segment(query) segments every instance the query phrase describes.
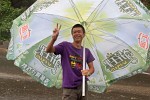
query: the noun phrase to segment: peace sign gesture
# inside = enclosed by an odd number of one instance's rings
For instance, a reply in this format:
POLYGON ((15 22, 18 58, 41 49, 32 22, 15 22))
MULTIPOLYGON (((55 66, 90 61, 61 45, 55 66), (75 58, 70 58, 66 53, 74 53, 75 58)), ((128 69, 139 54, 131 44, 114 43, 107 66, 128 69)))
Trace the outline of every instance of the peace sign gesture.
POLYGON ((58 22, 57 25, 53 31, 52 39, 55 41, 56 41, 59 34, 60 28, 61 30, 61 25, 58 25, 58 22))

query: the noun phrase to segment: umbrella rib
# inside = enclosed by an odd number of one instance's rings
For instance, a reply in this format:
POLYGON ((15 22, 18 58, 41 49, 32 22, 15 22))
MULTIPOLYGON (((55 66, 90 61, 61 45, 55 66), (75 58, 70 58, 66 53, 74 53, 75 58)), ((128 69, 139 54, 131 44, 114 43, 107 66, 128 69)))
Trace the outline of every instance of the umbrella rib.
MULTIPOLYGON (((124 47, 127 46, 131 49, 137 53, 132 47, 119 38, 110 34, 107 33, 103 31, 100 31, 106 33, 109 37, 113 37, 117 39, 118 41, 119 39, 122 43, 126 44, 124 46, 116 42, 112 41, 109 40, 101 37, 97 35, 94 36, 99 37, 106 40, 112 42, 110 43, 115 43, 119 45, 124 47)), ((140 57, 144 59, 140 54, 139 55, 140 57)), ((92 34, 91 33, 91 35, 92 35, 92 34)), ((93 35, 94 35, 94 34, 93 33, 93 35)))
POLYGON ((105 18, 97 20, 96 20, 90 23, 100 22, 107 21, 115 21, 119 19, 123 19, 119 17, 115 17, 113 18, 105 18))
MULTIPOLYGON (((98 50, 95 44, 97 43, 95 42, 93 36, 91 36, 94 42, 94 44, 92 44, 92 43, 88 37, 86 35, 86 37, 89 42, 89 44, 95 48, 96 54, 95 55, 97 54, 98 55, 98 51, 96 50, 98 50)), ((104 81, 106 86, 106 82, 103 76, 102 80, 103 78, 103 83, 104 81)), ((101 61, 98 57, 97 59, 99 60, 100 64, 101 65, 102 65, 101 61)), ((103 73, 102 68, 100 71, 103 73)), ((93 52, 93 49, 92 50, 93 52)), ((96 56, 96 57, 97 57, 97 56, 96 56)))
MULTIPOLYGON (((109 0, 108 0, 102 8, 93 18, 92 23, 93 21, 98 14, 99 13, 102 11, 107 4, 109 0)), ((101 4, 101 2, 99 5, 100 8, 101 4)), ((104 2, 104 1, 105 0, 101 1, 104 2)))
MULTIPOLYGON (((100 35, 90 34, 92 35, 96 35, 94 36, 99 37, 103 39, 111 42, 111 43, 115 43, 119 45, 124 47, 124 46, 118 43, 105 38, 104 38, 100 36, 105 36, 106 38, 106 35, 100 35)), ((107 37, 112 37, 117 38, 117 37, 106 32, 101 30, 96 30, 101 32, 107 34, 107 37)))
MULTIPOLYGON (((102 2, 104 2, 104 0, 96 7, 96 8, 87 19, 86 22, 88 21, 90 17, 95 11, 97 12, 89 23, 90 23, 94 21, 92 20, 96 20, 95 19, 100 12, 101 12, 108 2, 110 0, 108 0, 104 6, 102 7, 103 8, 99 10, 98 8, 100 7, 102 2), (96 11, 96 10, 97 10, 98 11, 96 11)), ((90 25, 90 24, 87 26, 89 27, 90 25)))
MULTIPOLYGON (((121 18, 118 17, 114 18, 109 18, 101 20, 97 20, 90 23, 103 22, 108 22, 106 21, 110 22, 113 22, 120 19, 125 19, 125 18, 121 18)), ((128 19, 133 19, 131 22, 135 22, 134 21, 132 21, 136 19, 130 18, 126 18, 128 19)), ((137 20, 142 20, 140 19, 139 19, 137 20)), ((145 21, 144 19, 143 21, 145 21)))
MULTIPOLYGON (((62 21, 61 26, 63 23, 63 26, 69 27, 67 29, 63 30, 63 32, 64 31, 71 28, 73 26, 69 25, 68 24, 70 23, 65 23, 67 22, 60 20, 58 17, 58 20, 62 21)), ((38 16, 39 18, 44 19, 49 21, 51 20, 38 16)), ((53 21, 53 20, 50 22, 53 22, 57 24, 58 23, 53 21)), ((61 29, 60 33, 62 31, 62 30, 61 29)), ((36 14, 36 16, 37 16, 37 15, 36 14)), ((60 23, 59 22, 59 24, 60 24, 60 23)), ((60 35, 59 34, 59 36, 60 36, 60 35)))
POLYGON ((70 36, 70 34, 65 35, 67 36, 61 35, 59 35, 58 39, 70 36))
POLYGON ((120 17, 113 17, 115 18, 110 18, 100 19, 90 22, 91 23, 101 21, 113 20, 122 19, 130 19, 137 20, 148 21, 140 18, 132 18, 120 17))
MULTIPOLYGON (((101 37, 103 36, 107 36, 105 35, 100 35, 90 34, 92 37, 92 35, 96 37, 98 37, 111 42, 112 43, 114 43, 120 45, 119 43, 112 41, 108 39, 101 37)), ((109 36, 106 37, 113 37, 111 36, 107 35, 109 36)), ((121 45, 121 46, 125 47, 122 45, 121 45)), ((101 30, 101 32, 102 32, 102 31, 101 30)), ((95 49, 96 49, 96 48, 95 47, 95 49)))
MULTIPOLYGON (((95 29, 99 29, 103 30, 103 28, 106 28, 119 30, 121 29, 117 29, 113 26, 115 25, 102 24, 100 24, 102 25, 96 28, 95 29)), ((119 25, 124 25, 135 22, 133 21, 125 23, 119 23, 119 25)), ((93 29, 93 30, 94 30, 94 29, 93 29)))
MULTIPOLYGON (((108 24, 109 22, 114 22, 114 21, 119 20, 117 18, 113 19, 113 18, 111 18, 107 20, 99 20, 99 22, 104 22, 104 21, 108 21, 108 23, 105 23, 105 24, 100 24, 101 26, 98 27, 96 28, 95 29, 98 29, 99 28, 99 29, 102 29, 102 28, 108 28, 108 27, 112 29, 114 29, 115 27, 113 27, 114 25, 110 25, 110 24, 108 24), (111 27, 112 26, 112 27, 111 27)), ((118 23, 119 25, 125 25, 125 24, 129 24, 130 23, 136 22, 132 20, 132 21, 129 21, 129 22, 118 23)), ((93 23, 97 23, 97 22, 93 22, 93 23)), ((119 30, 119 29, 116 29, 116 30, 119 30)), ((94 30, 93 28, 92 30, 94 30)), ((143 21, 144 21, 144 20, 143 21)))
MULTIPOLYGON (((101 37, 104 36, 106 37, 105 35, 100 35, 90 34, 97 37, 99 37, 112 43, 114 43, 124 47, 124 46, 119 43, 112 41, 108 39, 101 37)), ((112 37, 108 35, 107 38, 108 37, 112 37)), ((115 36, 115 38, 116 38, 116 37, 115 36)))
POLYGON ((76 4, 72 1, 74 0, 69 0, 71 5, 72 5, 73 8, 76 14, 77 18, 78 18, 80 23, 84 20, 83 19, 79 11, 75 5, 76 4))
MULTIPOLYGON (((60 17, 72 20, 73 21, 78 21, 67 17, 62 16, 58 16, 57 14, 58 17, 60 17)), ((41 17, 37 15, 34 15, 42 19, 44 19, 50 21, 52 20, 50 20, 46 18, 41 17)), ((64 23, 67 23, 64 21, 60 20, 61 19, 56 17, 56 14, 55 16, 54 14, 55 18, 56 18, 61 21, 64 23)), ((48 15, 52 15, 53 16, 53 14, 46 14, 48 15)), ((68 25, 70 23, 65 24, 68 25)), ((54 21, 52 19, 53 23, 54 21)), ((56 23, 58 23, 57 21, 56 23)))
MULTIPOLYGON (((88 40, 90 45, 94 47, 96 50, 97 52, 96 46, 93 44, 92 43, 90 39, 86 36, 87 40, 88 40)), ((93 49, 92 48, 92 50, 93 50, 93 49)), ((96 54, 95 53, 95 55, 96 55, 96 54)))
MULTIPOLYGON (((90 39, 89 39, 87 35, 86 37, 88 41, 90 46, 92 47, 93 46, 95 48, 96 52, 97 53, 93 55, 96 55, 97 54, 98 56, 97 49, 96 45, 93 45, 97 43, 94 41, 94 43, 92 43, 90 39)), ((93 49, 91 50, 95 53, 93 50, 93 49)), ((91 37, 93 38, 93 36, 91 37)), ((94 40, 95 39, 93 39, 93 40, 94 40)), ((99 59, 99 61, 100 61, 100 60, 99 59)))

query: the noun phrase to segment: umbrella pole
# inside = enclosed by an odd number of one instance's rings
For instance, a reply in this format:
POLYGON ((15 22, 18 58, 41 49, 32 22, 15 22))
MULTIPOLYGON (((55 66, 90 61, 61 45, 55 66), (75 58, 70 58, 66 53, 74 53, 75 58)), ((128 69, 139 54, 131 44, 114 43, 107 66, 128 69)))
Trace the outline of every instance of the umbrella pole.
MULTIPOLYGON (((83 70, 87 69, 85 67, 85 49, 84 44, 85 40, 83 38, 83 70)), ((85 76, 83 76, 82 85, 82 96, 85 96, 85 76)))
POLYGON ((83 76, 83 80, 82 87, 82 96, 85 96, 85 76, 83 76))

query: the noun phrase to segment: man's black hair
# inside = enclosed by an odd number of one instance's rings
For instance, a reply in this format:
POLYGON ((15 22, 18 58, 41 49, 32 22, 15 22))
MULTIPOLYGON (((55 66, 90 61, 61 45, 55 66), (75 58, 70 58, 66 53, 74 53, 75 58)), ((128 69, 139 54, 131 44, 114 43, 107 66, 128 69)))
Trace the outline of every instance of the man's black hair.
POLYGON ((73 32, 73 28, 81 27, 83 31, 84 34, 85 32, 85 31, 84 27, 80 24, 76 24, 72 27, 71 32, 72 34, 73 32))

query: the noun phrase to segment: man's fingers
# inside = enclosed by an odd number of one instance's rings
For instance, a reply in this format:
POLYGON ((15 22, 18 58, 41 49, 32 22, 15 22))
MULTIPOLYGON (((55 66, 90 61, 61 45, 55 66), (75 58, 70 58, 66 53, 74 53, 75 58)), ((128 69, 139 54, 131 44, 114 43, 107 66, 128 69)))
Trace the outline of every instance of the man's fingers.
POLYGON ((58 29, 58 22, 56 28, 58 29))
POLYGON ((59 31, 61 28, 61 24, 59 27, 59 31))
POLYGON ((61 29, 61 25, 59 26, 58 22, 56 28, 56 29, 60 30, 61 29))

